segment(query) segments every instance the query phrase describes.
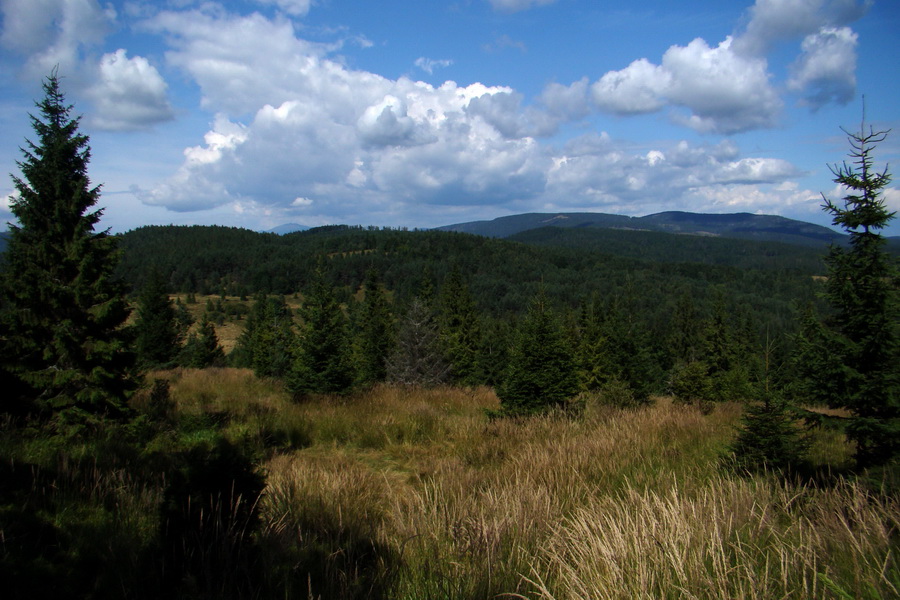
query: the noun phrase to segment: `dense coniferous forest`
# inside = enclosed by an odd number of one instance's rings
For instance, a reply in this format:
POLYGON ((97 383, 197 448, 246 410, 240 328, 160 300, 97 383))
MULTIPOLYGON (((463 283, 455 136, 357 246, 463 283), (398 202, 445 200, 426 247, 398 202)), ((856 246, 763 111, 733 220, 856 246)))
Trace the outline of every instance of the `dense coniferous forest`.
MULTIPOLYGON (((390 295, 395 314, 401 314, 423 287, 433 286, 438 294, 454 270, 460 273, 484 327, 499 337, 494 344, 509 345, 509 325, 522 317, 540 288, 568 321, 574 323, 582 307, 626 312, 641 332, 653 378, 649 388, 663 393, 669 370, 677 360, 668 347, 678 322, 674 317, 680 299, 690 298, 692 319, 700 326, 710 315, 715 301, 726 303, 730 324, 749 336, 743 342, 757 351, 766 335, 779 340, 782 359, 790 350, 790 335, 796 331, 800 308, 817 303, 825 270, 821 251, 788 244, 643 232, 594 229, 538 229, 504 240, 459 233, 335 226, 278 236, 229 227, 144 227, 119 236, 123 257, 119 272, 138 291, 154 268, 169 274, 169 293, 222 294, 247 298, 259 293, 290 295, 306 290, 321 256, 323 274, 346 307, 363 286, 367 272, 375 272, 390 295)), ((485 375, 478 383, 495 383, 485 375)))
POLYGON ((319 255, 327 256, 326 275, 334 286, 352 294, 363 284, 367 270, 375 270, 400 303, 409 300, 426 280, 438 287, 454 267, 462 271, 479 310, 495 318, 522 313, 541 284, 550 298, 567 308, 576 308, 580 302, 631 294, 643 307, 670 305, 678 291, 687 291, 702 303, 713 286, 721 286, 760 315, 773 312, 769 307, 776 302, 784 312, 792 302, 811 302, 817 288, 815 278, 824 275, 823 252, 790 245, 636 232, 541 229, 524 234, 521 242, 491 239, 467 234, 335 226, 278 237, 229 227, 144 227, 119 236, 123 257, 119 272, 137 291, 153 268, 170 273, 168 284, 170 293, 249 295, 258 292, 291 294, 301 290, 310 279, 319 255))

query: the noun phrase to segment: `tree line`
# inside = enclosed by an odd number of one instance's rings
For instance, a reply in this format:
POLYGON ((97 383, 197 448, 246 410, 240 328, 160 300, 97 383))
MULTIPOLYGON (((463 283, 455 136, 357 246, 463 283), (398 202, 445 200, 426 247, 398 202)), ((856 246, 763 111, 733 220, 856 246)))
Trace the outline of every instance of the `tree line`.
MULTIPOLYGON (((418 300, 417 315, 426 307, 440 335, 452 383, 497 385, 505 367, 517 326, 538 294, 543 294, 563 328, 572 351, 587 352, 588 345, 618 356, 605 364, 628 374, 640 397, 669 391, 672 369, 710 350, 705 339, 715 329, 736 348, 728 351, 744 358, 758 352, 767 333, 781 342, 776 350, 782 361, 791 351, 791 337, 798 329, 796 315, 800 306, 822 304, 816 295, 823 285, 815 278, 825 273, 820 257, 796 264, 796 253, 809 250, 737 241, 739 248, 758 254, 754 267, 642 259, 577 248, 543 247, 456 233, 349 227, 331 227, 279 237, 226 228, 207 227, 155 227, 138 229, 119 238, 124 252, 122 274, 139 294, 152 270, 164 273, 164 290, 170 293, 213 293, 244 298, 305 296, 317 279, 329 287, 345 316, 352 338, 363 323, 358 315, 369 277, 378 279, 395 341, 413 302, 418 300), (266 270, 289 273, 293 284, 285 288, 243 286, 266 270), (260 262, 244 265, 245 257, 228 267, 228 257, 238 255, 243 247, 249 256, 260 256, 260 262), (197 247, 207 248, 209 260, 196 258, 197 247), (466 354, 458 350, 461 340, 465 341, 466 354), (601 336, 604 343, 589 341, 601 336), (196 281, 210 282, 197 288, 196 281), (188 271, 195 276, 180 279, 188 271)), ((726 257, 735 247, 731 240, 718 240, 713 253, 707 243, 697 255, 726 257)), ((677 243, 679 238, 657 233, 650 241, 660 249, 677 243)), ((229 363, 249 367, 239 351, 229 363)))

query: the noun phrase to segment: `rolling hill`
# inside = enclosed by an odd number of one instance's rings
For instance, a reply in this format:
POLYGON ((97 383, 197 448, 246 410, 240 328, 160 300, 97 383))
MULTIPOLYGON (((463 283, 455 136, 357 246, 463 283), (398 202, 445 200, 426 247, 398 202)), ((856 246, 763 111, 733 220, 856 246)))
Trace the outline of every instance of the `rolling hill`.
POLYGON ((709 214, 672 211, 637 217, 600 213, 531 213, 501 217, 493 220, 462 223, 438 227, 439 230, 463 232, 492 237, 509 237, 529 230, 546 227, 569 228, 590 228, 649 231, 701 236, 722 237, 786 243, 815 247, 821 247, 833 241, 838 242, 847 237, 826 227, 773 215, 756 215, 748 213, 720 214, 709 214))

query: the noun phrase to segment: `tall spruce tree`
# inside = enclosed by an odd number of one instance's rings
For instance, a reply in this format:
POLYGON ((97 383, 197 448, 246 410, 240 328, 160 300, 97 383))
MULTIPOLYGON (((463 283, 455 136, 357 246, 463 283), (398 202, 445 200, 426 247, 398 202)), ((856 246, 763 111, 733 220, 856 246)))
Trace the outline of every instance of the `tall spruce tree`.
POLYGON ((433 314, 424 301, 417 297, 414 298, 400 323, 397 343, 387 363, 387 377, 389 381, 400 384, 433 387, 448 382, 449 366, 445 360, 441 349, 437 325, 433 314))
POLYGON ((256 299, 235 348, 229 356, 231 363, 236 366, 252 368, 257 377, 285 377, 290 371, 293 363, 296 340, 291 312, 283 297, 260 295, 256 299))
POLYGON ((480 362, 481 330, 477 310, 468 288, 463 279, 460 269, 454 265, 443 284, 439 297, 441 336, 445 354, 451 366, 451 377, 454 382, 465 385, 476 385, 483 382, 480 362))
POLYGON ((529 415, 564 406, 578 391, 578 379, 575 360, 562 328, 557 321, 542 290, 532 303, 526 316, 520 326, 517 338, 512 348, 506 377, 497 392, 504 413, 511 415, 529 415))
POLYGON ((359 317, 357 343, 356 348, 359 380, 364 383, 373 383, 385 380, 388 359, 394 347, 393 320, 385 293, 380 284, 377 272, 371 269, 367 274, 364 286, 364 296, 361 313, 359 317))
POLYGON ((137 318, 134 326, 135 334, 135 347, 140 365, 147 368, 166 368, 171 366, 179 353, 184 337, 175 307, 168 295, 162 273, 154 267, 150 272, 137 301, 137 318))
POLYGON ((72 117, 72 105, 67 105, 55 70, 44 82, 44 99, 36 104, 40 116, 30 116, 37 140, 26 140, 23 161, 17 163, 23 177, 12 177, 19 196, 11 197, 11 210, 18 223, 11 226, 3 278, 3 309, 0 317, 3 366, 17 385, 3 394, 9 403, 25 398, 43 414, 70 417, 122 414, 127 395, 136 387, 133 365, 135 361, 123 326, 129 314, 123 284, 112 274, 117 262, 116 241, 105 231, 95 231, 103 209, 93 209, 99 198, 100 186, 91 187, 87 172, 90 155, 88 136, 79 133, 79 117, 72 117))
POLYGON ((831 167, 836 182, 848 191, 841 206, 824 197, 824 209, 849 236, 847 248, 833 244, 826 259, 828 270, 826 296, 834 311, 824 321, 830 358, 828 365, 831 404, 848 408, 853 416, 846 433, 857 444, 856 455, 858 466, 865 467, 883 464, 897 456, 900 446, 900 307, 898 300, 900 278, 896 264, 885 248, 885 241, 880 232, 896 215, 888 210, 881 195, 891 178, 887 168, 879 172, 874 168, 872 154, 877 144, 884 140, 888 132, 865 127, 863 122, 858 133, 846 132, 851 146, 850 161, 831 167))
POLYGON ((612 366, 612 377, 610 383, 623 385, 632 392, 634 403, 641 404, 649 402, 654 380, 653 365, 648 336, 644 325, 635 318, 638 309, 634 304, 634 294, 628 293, 624 299, 614 299, 605 307, 602 323, 602 331, 606 341, 607 363, 612 366))
POLYGON ((706 399, 717 402, 744 400, 753 395, 750 385, 751 348, 753 344, 752 336, 745 331, 742 336, 735 324, 734 309, 726 300, 725 296, 719 293, 715 300, 710 317, 706 321, 702 334, 701 359, 707 370, 710 396, 706 399))
POLYGON ((672 315, 670 326, 671 330, 668 341, 672 362, 677 365, 687 364, 697 360, 701 353, 702 335, 700 328, 701 321, 692 294, 686 290, 681 293, 678 299, 672 315))
POLYGON ((577 322, 575 344, 575 355, 580 389, 587 391, 599 391, 609 380, 613 369, 610 363, 607 348, 607 340, 602 327, 601 319, 596 315, 593 302, 582 304, 577 322))
POLYGON ((621 300, 613 299, 598 310, 594 302, 582 305, 577 325, 575 350, 580 386, 582 390, 606 392, 620 391, 618 401, 628 404, 641 404, 649 401, 653 377, 650 367, 651 363, 646 336, 641 325, 631 318, 633 312, 624 307, 621 300))
POLYGON ((320 259, 311 284, 305 296, 301 312, 302 323, 298 339, 296 356, 286 382, 287 389, 296 396, 312 393, 346 393, 354 382, 354 374, 350 358, 346 319, 331 287, 326 280, 323 263, 320 259))

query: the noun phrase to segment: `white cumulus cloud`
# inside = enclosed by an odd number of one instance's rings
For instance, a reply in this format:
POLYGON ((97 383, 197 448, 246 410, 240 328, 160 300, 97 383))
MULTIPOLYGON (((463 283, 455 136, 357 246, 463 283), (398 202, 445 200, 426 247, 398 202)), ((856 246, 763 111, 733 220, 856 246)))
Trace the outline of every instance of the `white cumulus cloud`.
MULTIPOLYGON (((264 104, 279 105, 300 95, 311 86, 324 84, 330 87, 347 85, 347 70, 323 61, 327 47, 297 38, 291 20, 283 18, 269 19, 257 13, 246 16, 238 16, 223 12, 214 6, 205 6, 193 11, 164 11, 144 24, 147 30, 165 35, 173 49, 167 53, 167 60, 171 65, 183 69, 195 79, 202 89, 204 105, 216 111, 225 110, 235 114, 251 113, 264 104)), ((360 77, 354 84, 363 85, 364 81, 360 77)))
POLYGON ((830 102, 846 104, 853 99, 856 87, 856 54, 857 34, 847 27, 837 28, 823 28, 815 34, 807 36, 802 42, 802 54, 792 66, 792 75, 787 84, 791 89, 803 93, 805 100, 813 109, 817 109, 830 102))
POLYGON ((589 78, 585 77, 567 86, 554 82, 547 85, 540 96, 540 103, 549 113, 564 121, 581 119, 590 113, 590 107, 588 99, 589 78))
MULTIPOLYGON (((789 162, 779 159, 756 157, 740 158, 740 150, 733 142, 726 140, 714 145, 694 145, 684 141, 645 152, 633 151, 606 136, 589 135, 570 141, 555 159, 548 175, 546 197, 554 198, 557 210, 572 209, 618 211, 628 214, 645 214, 662 210, 671 210, 690 201, 702 200, 704 208, 722 213, 724 198, 734 199, 735 190, 740 189, 749 204, 750 189, 768 189, 793 183, 802 173, 789 162)), ((761 201, 761 196, 753 195, 754 200, 761 201)))
POLYGON ((418 216, 425 205, 430 219, 475 211, 566 210, 603 210, 636 214, 676 208, 689 198, 717 206, 740 193, 749 200, 751 187, 773 187, 789 183, 801 175, 793 165, 780 159, 745 156, 733 141, 699 145, 683 142, 636 148, 599 131, 555 146, 546 140, 563 122, 585 118, 594 102, 621 113, 675 107, 698 119, 697 128, 727 133, 768 124, 779 107, 762 60, 733 54, 727 41, 712 49, 702 40, 670 48, 658 66, 646 61, 633 63, 614 86, 611 77, 592 86, 586 77, 567 86, 551 82, 532 105, 512 87, 447 82, 438 86, 404 77, 392 79, 348 67, 326 47, 301 40, 289 21, 256 14, 242 17, 204 9, 158 15, 148 27, 167 36, 173 45, 166 60, 198 81, 206 105, 220 112, 201 144, 187 149, 181 167, 167 180, 139 193, 142 201, 178 211, 239 209, 248 220, 253 214, 308 223, 347 222, 424 222, 418 216), (231 44, 238 32, 254 32, 247 44, 231 44))
POLYGON ((896 212, 900 211, 900 189, 893 187, 884 189, 883 198, 885 205, 889 211, 896 212))
POLYGON ((848 25, 862 17, 872 4, 872 0, 757 0, 749 10, 749 18, 745 30, 736 35, 735 48, 738 53, 760 56, 768 52, 775 43, 801 38, 814 33, 825 27, 840 27, 848 25))
POLYGON ((666 105, 665 95, 671 83, 672 74, 663 67, 650 63, 647 59, 641 58, 633 62, 623 70, 608 72, 592 85, 591 90, 594 102, 602 109, 620 115, 647 113, 660 110, 666 105))
POLYGON ((165 205, 175 210, 195 210, 240 202, 242 207, 266 207, 309 215, 311 210, 345 215, 364 199, 371 206, 396 206, 398 202, 425 202, 435 204, 476 204, 509 197, 533 197, 543 189, 542 167, 546 159, 530 135, 550 130, 557 122, 533 107, 521 107, 521 97, 509 88, 447 82, 438 87, 403 77, 392 80, 368 72, 351 70, 329 57, 325 48, 298 39, 290 22, 253 15, 243 17, 200 10, 159 15, 148 26, 170 36, 175 49, 166 56, 172 64, 185 70, 199 83, 206 104, 222 112, 203 145, 187 150, 185 162, 172 179, 142 193, 145 202, 165 205), (235 32, 254 32, 247 44, 230 44, 235 32), (294 203, 297 197, 311 199, 312 204, 294 203))
POLYGON ((172 119, 174 112, 167 98, 167 85, 155 67, 142 57, 128 58, 125 50, 120 49, 115 52, 104 55, 100 61, 96 83, 89 89, 88 94, 93 100, 95 108, 91 121, 96 126, 103 129, 118 130, 140 129, 172 119))
POLYGON ((691 113, 684 123, 697 130, 728 134, 752 129, 769 127, 775 124, 782 102, 769 80, 766 61, 762 59, 743 57, 732 51, 730 37, 714 48, 710 48, 703 39, 694 39, 687 47, 673 46, 663 56, 662 66, 671 76, 671 82, 667 90, 668 98, 673 104, 687 108, 691 113))
POLYGON ((408 115, 406 102, 388 93, 381 101, 366 108, 362 115, 357 122, 357 127, 362 140, 368 144, 379 146, 413 146, 436 141, 437 137, 431 130, 430 123, 426 120, 417 121, 408 115))
POLYGON ((681 107, 688 110, 688 115, 676 113, 673 119, 698 131, 727 134, 773 126, 783 103, 771 84, 765 59, 741 56, 732 51, 730 37, 713 49, 704 40, 697 38, 685 46, 672 46, 665 53, 659 66, 642 59, 635 61, 625 69, 607 73, 591 87, 593 102, 602 110, 622 115, 656 112, 667 106, 681 107))
POLYGON ((24 71, 29 77, 38 78, 46 76, 57 65, 61 73, 70 76, 78 74, 85 51, 101 42, 111 29, 116 17, 116 12, 110 5, 102 6, 95 0, 6 0, 2 3, 3 25, 0 41, 4 46, 26 56, 24 71))
POLYGON ((699 37, 685 46, 673 45, 664 53, 658 65, 645 58, 637 59, 623 69, 607 72, 591 86, 591 99, 599 110, 623 116, 653 113, 669 108, 671 120, 703 133, 731 134, 776 126, 783 104, 779 89, 802 93, 805 103, 815 110, 830 102, 846 104, 855 92, 856 46, 857 36, 847 25, 863 16, 871 4, 870 0, 758 0, 748 11, 746 25, 714 47, 699 37), (780 86, 773 82, 766 56, 778 42, 802 39, 802 53, 792 66, 790 79, 780 86))
POLYGON ((475 117, 479 117, 507 138, 540 137, 552 135, 555 131, 559 121, 546 112, 532 107, 522 108, 523 99, 522 95, 510 89, 506 89, 498 92, 488 93, 470 100, 466 108, 467 114, 475 117))

